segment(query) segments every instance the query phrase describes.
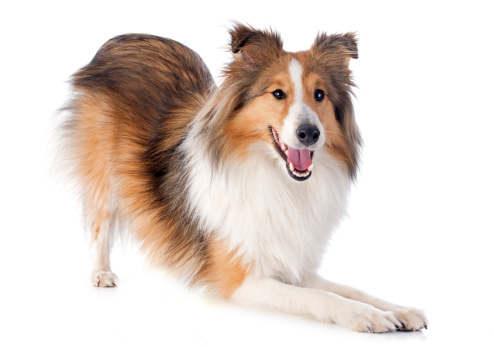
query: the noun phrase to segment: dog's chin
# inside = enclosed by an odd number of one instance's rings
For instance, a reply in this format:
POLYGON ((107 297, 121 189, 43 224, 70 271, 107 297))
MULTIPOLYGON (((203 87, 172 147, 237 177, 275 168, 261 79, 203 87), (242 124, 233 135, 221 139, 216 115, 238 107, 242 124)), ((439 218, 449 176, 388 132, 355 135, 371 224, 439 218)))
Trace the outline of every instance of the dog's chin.
POLYGON ((275 149, 283 160, 285 161, 287 171, 290 177, 297 181, 304 181, 310 178, 312 173, 313 164, 312 163, 313 152, 306 149, 300 150, 293 149, 285 144, 281 142, 277 132, 273 127, 268 127, 273 140, 273 144, 275 149), (299 158, 295 166, 290 160, 289 158, 295 154, 299 156, 299 158), (301 153, 299 152, 303 152, 302 156, 305 158, 300 159, 301 153), (290 151, 292 151, 291 156, 290 151))

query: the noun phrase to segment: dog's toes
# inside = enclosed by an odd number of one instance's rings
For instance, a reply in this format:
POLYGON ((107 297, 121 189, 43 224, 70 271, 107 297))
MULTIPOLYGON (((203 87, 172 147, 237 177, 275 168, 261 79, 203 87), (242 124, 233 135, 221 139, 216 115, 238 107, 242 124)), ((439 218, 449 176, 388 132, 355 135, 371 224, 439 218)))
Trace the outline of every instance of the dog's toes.
POLYGON ((402 323, 402 327, 398 330, 409 331, 415 331, 423 329, 427 329, 427 319, 422 311, 414 308, 405 307, 401 307, 393 310, 393 312, 397 319, 402 323))
POLYGON ((363 304, 358 309, 354 311, 349 321, 343 323, 343 325, 355 331, 373 333, 383 333, 396 331, 401 324, 394 315, 393 312, 386 311, 382 311, 372 306, 363 304))
POLYGON ((92 274, 91 281, 92 284, 97 287, 115 287, 116 285, 117 277, 113 272, 109 271, 99 271, 92 274))

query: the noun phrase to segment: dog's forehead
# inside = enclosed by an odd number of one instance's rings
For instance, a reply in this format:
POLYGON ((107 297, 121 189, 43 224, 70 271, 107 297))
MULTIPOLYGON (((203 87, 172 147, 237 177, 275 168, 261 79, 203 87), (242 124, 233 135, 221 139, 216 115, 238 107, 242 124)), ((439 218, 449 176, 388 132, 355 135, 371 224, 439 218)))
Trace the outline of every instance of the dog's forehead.
POLYGON ((308 51, 304 51, 295 53, 285 52, 279 56, 273 58, 273 64, 265 68, 264 75, 269 77, 272 83, 284 81, 286 82, 299 83, 301 79, 305 79, 308 75, 315 72, 313 66, 317 63, 308 51))

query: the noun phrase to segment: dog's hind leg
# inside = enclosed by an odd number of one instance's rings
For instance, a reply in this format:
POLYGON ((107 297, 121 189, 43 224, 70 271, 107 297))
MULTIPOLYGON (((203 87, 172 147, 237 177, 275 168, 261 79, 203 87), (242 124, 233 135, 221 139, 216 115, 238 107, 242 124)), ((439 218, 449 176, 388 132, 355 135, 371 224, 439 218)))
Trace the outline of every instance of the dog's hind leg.
POLYGON ((110 263, 110 254, 111 248, 114 238, 116 214, 111 207, 110 194, 111 187, 109 180, 108 169, 106 165, 98 165, 97 160, 93 160, 92 164, 91 175, 87 176, 92 178, 86 182, 85 203, 85 213, 88 224, 91 230, 91 236, 93 252, 93 265, 91 277, 91 281, 94 286, 103 287, 112 287, 116 285, 116 276, 112 273, 110 263))
POLYGON ((116 215, 112 197, 112 165, 115 155, 114 150, 115 142, 111 135, 116 131, 101 104, 100 98, 85 95, 77 102, 78 106, 71 126, 74 142, 74 150, 77 156, 77 174, 80 180, 85 215, 87 223, 90 229, 93 248, 93 268, 91 278, 93 285, 101 287, 115 287, 116 277, 111 271, 110 262, 110 250, 113 239, 116 215))
POLYGON ((110 254, 113 235, 112 236, 114 225, 114 217, 107 213, 101 213, 91 224, 91 229, 93 252, 93 266, 91 276, 91 282, 94 286, 101 287, 115 287, 117 276, 111 271, 110 260, 110 254))
MULTIPOLYGON (((111 210, 109 202, 109 196, 110 186, 106 179, 101 179, 106 176, 101 176, 99 180, 93 180, 86 185, 88 191, 86 192, 85 213, 87 221, 91 231, 91 236, 93 252, 93 266, 91 276, 91 282, 94 286, 101 287, 112 287, 116 285, 116 276, 112 273, 110 263, 110 253, 112 244, 114 240, 115 224, 115 213, 111 210)), ((97 165, 94 169, 98 169, 97 165)))

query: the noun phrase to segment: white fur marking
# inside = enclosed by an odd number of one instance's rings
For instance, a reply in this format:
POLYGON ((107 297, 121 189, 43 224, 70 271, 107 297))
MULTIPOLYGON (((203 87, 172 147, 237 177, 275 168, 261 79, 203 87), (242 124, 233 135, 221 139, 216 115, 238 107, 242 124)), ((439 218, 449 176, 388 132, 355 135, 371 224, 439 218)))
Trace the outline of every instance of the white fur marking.
POLYGON ((311 288, 304 288, 285 284, 272 279, 258 279, 248 278, 234 294, 232 299, 238 303, 257 306, 287 313, 307 316, 322 322, 336 323, 351 330, 373 332, 382 332, 395 331, 400 323, 392 312, 386 312, 364 303, 347 299, 333 293, 311 288))
POLYGON ((303 147, 300 143, 296 136, 296 131, 300 124, 305 123, 315 124, 318 127, 321 134, 317 143, 309 147, 311 151, 321 148, 325 141, 325 132, 317 114, 308 105, 304 103, 303 81, 302 80, 303 69, 300 63, 295 58, 290 62, 289 69, 290 76, 294 87, 294 95, 290 96, 294 100, 284 121, 280 136, 283 142, 293 148, 299 148, 303 147))
POLYGON ((228 244, 231 251, 235 250, 249 268, 249 272, 255 277, 266 277, 277 278, 287 283, 299 283, 306 273, 314 271, 318 266, 330 233, 339 222, 345 211, 347 196, 350 183, 345 165, 332 157, 324 150, 319 150, 314 154, 312 176, 306 181, 300 183, 287 175, 285 163, 269 143, 261 142, 251 145, 248 157, 244 162, 228 158, 219 171, 213 164, 199 133, 201 127, 197 122, 184 144, 190 160, 187 161, 191 173, 188 192, 190 205, 195 217, 206 230, 213 230, 228 244))

